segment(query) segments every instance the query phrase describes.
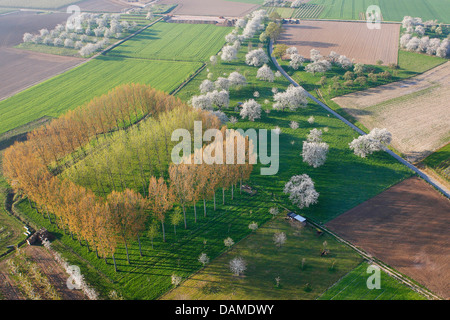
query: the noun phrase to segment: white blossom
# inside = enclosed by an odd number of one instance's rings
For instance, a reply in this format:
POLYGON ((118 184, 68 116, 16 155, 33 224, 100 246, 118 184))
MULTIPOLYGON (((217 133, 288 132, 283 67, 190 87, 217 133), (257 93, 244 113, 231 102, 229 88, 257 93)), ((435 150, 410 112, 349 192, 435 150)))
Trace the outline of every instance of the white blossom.
POLYGON ((321 142, 313 142, 303 141, 303 148, 302 153, 303 161, 316 168, 322 165, 326 162, 326 159, 329 147, 327 143, 321 142))
POLYGON ((302 174, 291 177, 290 181, 286 183, 283 192, 289 195, 289 199, 296 205, 301 209, 308 207, 312 204, 317 203, 319 193, 315 190, 313 181, 311 179, 307 174, 302 174))
POLYGON ((264 64, 261 68, 259 68, 257 72, 256 79, 271 82, 273 82, 275 78, 275 76, 273 72, 269 66, 266 65, 268 64, 264 64))
POLYGON ((253 50, 246 54, 246 63, 247 65, 256 66, 258 67, 264 65, 262 64, 268 63, 269 59, 267 55, 262 48, 257 49, 253 50))
POLYGON ((244 119, 247 118, 251 121, 255 121, 257 119, 261 118, 261 106, 254 99, 250 99, 250 100, 245 101, 240 112, 240 116, 244 119))

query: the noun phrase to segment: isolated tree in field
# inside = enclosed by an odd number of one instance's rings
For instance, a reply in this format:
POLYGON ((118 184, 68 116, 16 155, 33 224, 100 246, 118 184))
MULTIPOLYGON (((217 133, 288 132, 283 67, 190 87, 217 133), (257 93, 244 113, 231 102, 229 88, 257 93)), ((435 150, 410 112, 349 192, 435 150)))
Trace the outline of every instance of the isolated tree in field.
POLYGON ((220 58, 221 56, 221 60, 225 62, 230 62, 237 59, 237 50, 234 46, 230 45, 227 45, 222 48, 220 58))
POLYGON ((274 99, 275 103, 272 108, 279 110, 279 109, 284 110, 288 108, 293 111, 299 108, 303 108, 307 106, 307 100, 305 90, 301 87, 295 87, 291 85, 283 92, 278 92, 274 95, 274 99))
POLYGON ((247 264, 245 260, 241 257, 234 257, 229 263, 230 269, 232 273, 236 276, 238 276, 244 272, 247 268, 247 264))
POLYGON ((352 141, 349 145, 350 149, 354 151, 355 154, 363 158, 364 158, 368 155, 372 154, 374 152, 382 150, 386 146, 390 144, 392 136, 388 130, 384 129, 374 128, 369 134, 360 136, 352 141))
POLYGON ((164 225, 166 214, 173 206, 173 195, 171 191, 161 176, 158 180, 153 176, 150 180, 149 184, 147 201, 148 207, 154 216, 161 224, 162 229, 163 233, 163 240, 165 243, 165 230, 164 225))
POLYGON ((321 142, 310 142, 304 141, 303 144, 302 155, 303 161, 307 163, 315 168, 319 167, 325 163, 329 147, 327 143, 321 142))
POLYGON ((215 87, 213 82, 207 79, 205 79, 200 85, 200 92, 203 94, 207 94, 205 93, 209 92, 213 91, 215 87))
POLYGON ((246 54, 246 64, 252 66, 260 67, 264 64, 269 62, 269 58, 262 48, 254 50, 253 50, 246 54))
POLYGON ((251 223, 250 223, 248 227, 249 227, 249 229, 253 231, 253 232, 257 230, 258 228, 258 223, 254 222, 253 222, 251 223))
POLYGON ((208 262, 209 264, 210 259, 207 255, 206 253, 201 253, 201 254, 198 259, 198 260, 204 267, 208 262))
POLYGON ((273 237, 273 240, 276 246, 279 248, 286 242, 287 238, 285 233, 283 232, 277 232, 279 233, 275 233, 273 237))
POLYGON ((298 70, 300 66, 302 66, 305 60, 304 57, 296 53, 292 54, 291 55, 291 60, 289 64, 290 67, 295 70, 298 70))
POLYGON ((237 87, 242 87, 247 85, 247 81, 244 75, 240 74, 240 73, 235 71, 235 72, 230 73, 230 74, 228 77, 229 82, 230 86, 237 87))
POLYGON ((275 78, 274 74, 270 67, 265 64, 260 68, 259 68, 257 72, 256 79, 271 82, 273 82, 275 78))
POLYGON ((254 121, 261 118, 261 105, 254 100, 255 99, 252 99, 245 101, 240 112, 240 115, 242 119, 248 118, 250 121, 254 121))
POLYGON ((176 287, 178 287, 180 284, 182 280, 182 277, 175 274, 172 274, 171 279, 171 283, 176 287))
POLYGON ((274 217, 279 214, 279 209, 276 207, 272 207, 269 209, 269 213, 274 217))
POLYGON ((310 142, 322 142, 322 135, 323 133, 321 129, 313 128, 315 129, 310 130, 309 134, 307 136, 307 141, 310 142))
POLYGON ((291 121, 289 125, 291 129, 295 130, 299 128, 299 126, 298 122, 294 121, 291 121))
POLYGON ((292 177, 289 182, 286 183, 283 192, 289 195, 289 199, 296 205, 301 209, 308 207, 312 204, 317 203, 319 193, 315 190, 313 181, 306 173, 301 175, 297 175, 292 177))
POLYGON ((224 240, 224 244, 228 249, 232 247, 234 244, 234 242, 232 238, 229 237, 224 240))

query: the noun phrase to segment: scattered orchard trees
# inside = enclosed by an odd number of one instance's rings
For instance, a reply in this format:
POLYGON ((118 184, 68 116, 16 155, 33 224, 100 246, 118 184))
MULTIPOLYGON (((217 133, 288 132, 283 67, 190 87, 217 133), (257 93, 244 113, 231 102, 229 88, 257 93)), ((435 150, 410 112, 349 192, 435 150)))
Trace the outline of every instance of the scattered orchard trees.
POLYGON ((306 174, 292 176, 290 181, 286 183, 283 192, 288 195, 290 200, 301 209, 305 207, 309 207, 312 203, 313 204, 317 203, 319 193, 315 190, 313 180, 306 174))

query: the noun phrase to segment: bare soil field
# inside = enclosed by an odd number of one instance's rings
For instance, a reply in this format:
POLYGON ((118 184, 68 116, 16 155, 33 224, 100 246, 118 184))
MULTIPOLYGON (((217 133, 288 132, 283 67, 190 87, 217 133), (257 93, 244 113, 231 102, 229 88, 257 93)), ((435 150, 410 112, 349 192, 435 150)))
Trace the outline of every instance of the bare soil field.
POLYGON ((37 33, 40 29, 45 28, 52 29, 59 23, 64 22, 69 15, 60 13, 48 14, 39 14, 28 12, 19 12, 4 16, 0 16, 0 100, 53 76, 67 69, 75 66, 82 62, 83 59, 50 55, 46 54, 15 49, 12 47, 21 43, 24 32, 37 33))
POLYGON ((120 12, 125 9, 134 7, 132 5, 128 5, 124 2, 117 0, 88 0, 76 3, 76 5, 80 7, 82 13, 83 12, 120 12))
POLYGON ((283 43, 289 46, 295 46, 301 55, 309 58, 311 49, 316 49, 320 51, 322 55, 328 55, 332 50, 351 59, 355 59, 355 62, 367 64, 375 65, 377 60, 382 60, 385 65, 392 63, 398 64, 398 48, 400 25, 396 24, 383 24, 379 30, 375 29, 371 30, 367 28, 366 23, 356 22, 322 21, 303 21, 298 25, 285 25, 283 33, 277 43, 283 43))
POLYGON ((450 141, 450 115, 448 105, 450 98, 450 62, 446 63, 418 76, 405 80, 334 98, 333 101, 338 104, 347 112, 369 129, 376 127, 387 128, 393 135, 392 145, 406 156, 409 161, 415 162, 419 161, 450 141))
MULTIPOLYGON (((69 277, 63 268, 55 261, 51 255, 45 248, 37 246, 27 246, 22 248, 29 259, 38 265, 42 272, 49 280, 63 300, 81 300, 86 299, 81 290, 69 290, 66 283, 69 277)), ((13 279, 11 279, 7 270, 6 260, 0 263, 0 294, 7 300, 23 300, 25 298, 18 288, 13 279)))
POLYGON ((326 224, 329 229, 379 259, 446 299, 450 299, 450 201, 419 178, 413 177, 398 184, 326 224))
POLYGON ((178 15, 209 16, 239 17, 244 16, 259 7, 259 5, 221 0, 163 0, 157 3, 160 4, 179 4, 171 13, 178 15))
POLYGON ((52 77, 81 63, 84 59, 52 55, 10 48, 0 48, 0 100, 4 99, 27 88, 44 80, 52 77))

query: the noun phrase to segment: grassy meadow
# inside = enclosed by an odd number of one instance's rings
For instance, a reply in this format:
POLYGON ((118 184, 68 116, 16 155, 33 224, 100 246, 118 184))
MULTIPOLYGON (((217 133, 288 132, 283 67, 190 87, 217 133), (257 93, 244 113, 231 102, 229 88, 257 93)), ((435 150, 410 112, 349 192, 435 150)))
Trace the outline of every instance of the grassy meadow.
POLYGON ((445 23, 450 23, 450 7, 447 0, 374 0, 369 2, 365 0, 312 0, 308 4, 324 5, 324 9, 319 17, 322 19, 360 20, 359 12, 365 12, 369 5, 376 5, 380 7, 382 15, 383 21, 402 21, 404 16, 422 17, 423 21, 436 19, 440 22, 445 23))
POLYGON ((203 24, 183 24, 159 22, 123 44, 110 51, 107 55, 118 56, 123 56, 135 58, 161 60, 192 61, 207 61, 211 55, 216 54, 221 48, 224 42, 224 36, 230 32, 233 28, 225 27, 218 27, 213 25, 203 24))
POLYGON ((28 89, 10 98, 0 102, 0 111, 2 115, 0 122, 0 134, 30 122, 44 116, 58 116, 68 110, 73 109, 89 101, 93 98, 106 93, 113 88, 123 83, 138 83, 149 84, 158 89, 170 93, 198 69, 203 65, 198 62, 181 62, 159 61, 101 56, 71 70, 28 89))
POLYGON ((322 300, 425 300, 426 298, 412 290, 387 274, 381 270, 380 289, 373 289, 371 290, 367 288, 367 278, 374 273, 368 274, 366 270, 370 266, 367 262, 363 262, 357 267, 341 279, 317 299, 322 300))

